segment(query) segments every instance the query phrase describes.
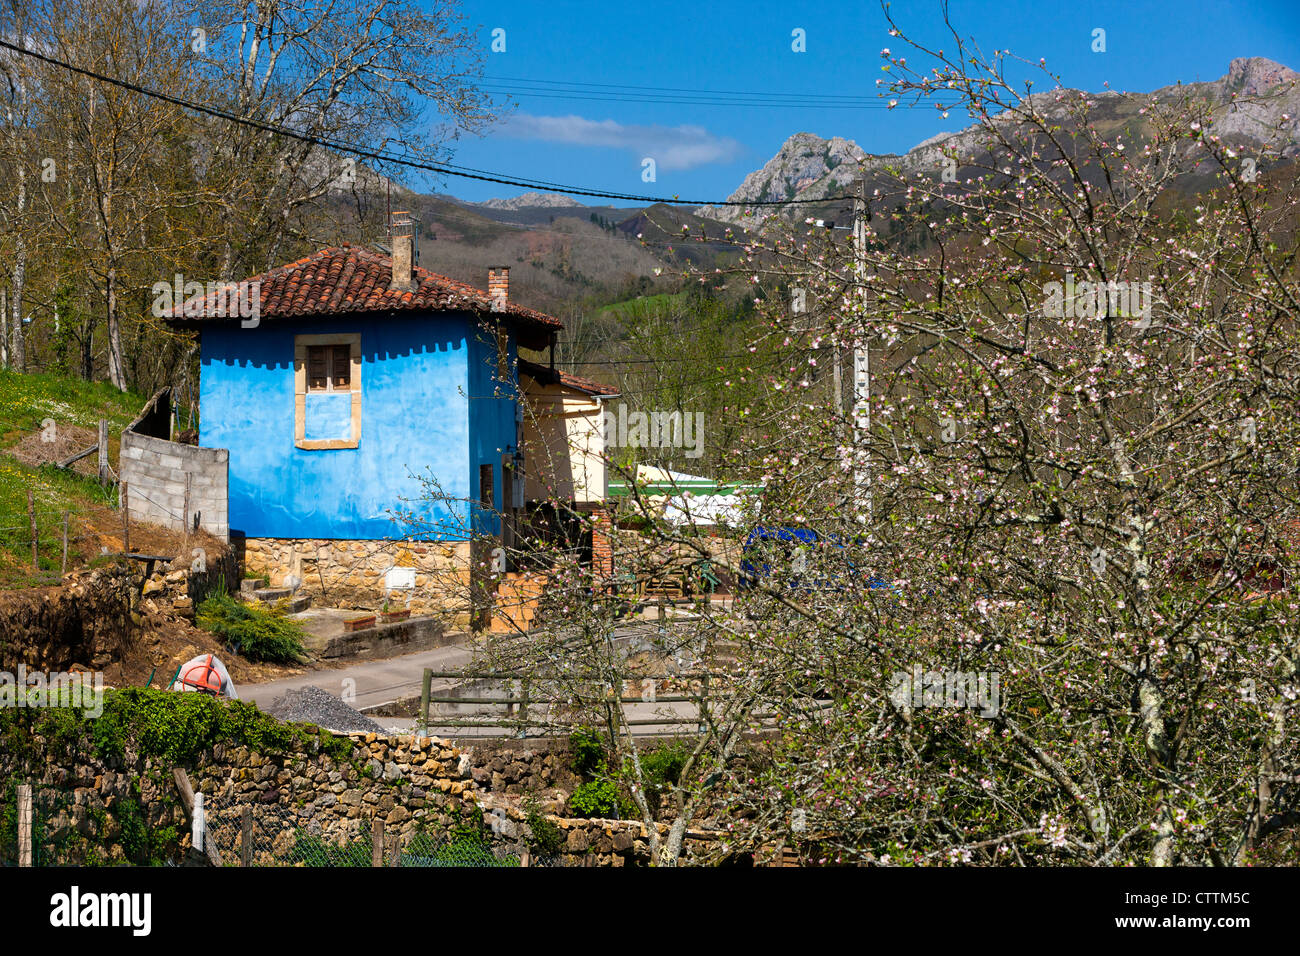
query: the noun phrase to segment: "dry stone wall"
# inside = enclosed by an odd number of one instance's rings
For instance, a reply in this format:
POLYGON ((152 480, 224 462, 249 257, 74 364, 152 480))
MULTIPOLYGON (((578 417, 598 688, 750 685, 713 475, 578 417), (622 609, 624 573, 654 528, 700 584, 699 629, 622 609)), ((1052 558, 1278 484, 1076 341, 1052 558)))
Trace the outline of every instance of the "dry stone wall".
MULTIPOLYGON (((240 742, 217 742, 180 764, 206 802, 210 829, 226 849, 225 865, 238 865, 237 838, 246 807, 255 819, 260 863, 285 863, 286 836, 300 830, 336 847, 367 835, 375 820, 383 821, 385 846, 408 845, 420 834, 445 835, 457 827, 478 826, 498 857, 520 856, 537 840, 529 825, 539 814, 562 835, 548 862, 566 865, 636 866, 649 864, 649 830, 640 822, 560 817, 562 787, 575 783, 567 754, 554 746, 528 749, 479 745, 469 750, 442 739, 367 733, 346 735, 347 743, 314 727, 301 724, 291 745, 260 750, 240 742), (519 798, 525 790, 552 797, 550 804, 531 804, 519 798)), ((9 746, 0 751, 0 819, 9 811, 16 783, 31 783, 36 787, 42 845, 38 856, 50 863, 160 862, 185 856, 189 848, 189 826, 172 781, 173 762, 148 753, 132 738, 118 755, 99 755, 87 723, 79 736, 65 721, 56 720, 23 734, 11 723, 3 730, 9 746)), ((716 833, 690 830, 685 845, 688 860, 716 845, 716 833)), ((212 701, 214 707, 249 706, 212 701)))
POLYGON ((100 670, 121 657, 136 633, 139 625, 138 596, 144 575, 139 566, 125 561, 97 568, 69 572, 60 586, 0 592, 0 669, 12 671, 21 663, 33 669, 68 670, 77 667, 100 670))
POLYGON ((390 603, 403 608, 409 605, 413 613, 439 613, 447 616, 455 627, 464 627, 468 622, 470 550, 469 542, 446 542, 356 541, 321 539, 246 538, 242 544, 245 577, 266 576, 272 587, 283 587, 295 577, 317 605, 375 610, 385 601, 386 576, 392 567, 412 569, 413 588, 393 590, 388 596, 390 603))

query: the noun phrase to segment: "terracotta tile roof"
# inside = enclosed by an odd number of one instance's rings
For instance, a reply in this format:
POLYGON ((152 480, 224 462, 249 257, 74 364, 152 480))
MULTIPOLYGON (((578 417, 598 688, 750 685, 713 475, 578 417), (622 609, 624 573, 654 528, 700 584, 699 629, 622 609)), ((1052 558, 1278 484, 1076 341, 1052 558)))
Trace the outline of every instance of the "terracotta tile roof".
MULTIPOLYGON (((321 317, 341 314, 398 311, 467 311, 473 313, 491 313, 492 302, 487 292, 422 268, 414 267, 415 291, 391 291, 392 258, 364 248, 346 244, 321 250, 309 256, 244 280, 260 282, 260 321, 288 318, 321 317)), ((198 314, 185 314, 186 304, 174 308, 166 321, 179 326, 231 320, 219 316, 216 295, 202 297, 205 307, 211 297, 212 308, 190 305, 198 314)), ((503 313, 517 324, 537 330, 561 330, 564 324, 550 315, 509 303, 503 313)))
POLYGON ((566 373, 561 371, 559 374, 561 385, 596 396, 612 397, 620 394, 617 388, 566 373))
POLYGON ((614 397, 620 394, 618 388, 556 370, 551 369, 547 366, 531 362, 521 358, 518 362, 519 371, 530 376, 536 380, 548 384, 558 384, 596 397, 614 397))

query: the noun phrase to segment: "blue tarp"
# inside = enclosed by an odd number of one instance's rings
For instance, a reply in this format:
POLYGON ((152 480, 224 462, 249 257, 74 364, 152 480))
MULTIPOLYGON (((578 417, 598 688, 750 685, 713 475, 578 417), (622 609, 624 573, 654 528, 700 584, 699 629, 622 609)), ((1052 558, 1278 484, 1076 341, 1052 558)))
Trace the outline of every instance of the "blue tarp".
MULTIPOLYGON (((745 540, 741 565, 741 583, 753 583, 760 577, 769 577, 773 572, 769 563, 753 564, 748 557, 753 551, 758 550, 763 542, 785 542, 797 546, 810 546, 822 543, 841 549, 850 546, 840 535, 822 536, 813 529, 804 527, 787 527, 767 528, 759 527, 752 530, 745 540)), ((881 578, 872 576, 860 582, 855 577, 848 581, 807 581, 801 589, 806 590, 845 590, 849 587, 863 586, 870 589, 887 589, 897 592, 896 588, 881 578)), ((856 570, 850 562, 847 567, 849 575, 856 575, 856 570)))

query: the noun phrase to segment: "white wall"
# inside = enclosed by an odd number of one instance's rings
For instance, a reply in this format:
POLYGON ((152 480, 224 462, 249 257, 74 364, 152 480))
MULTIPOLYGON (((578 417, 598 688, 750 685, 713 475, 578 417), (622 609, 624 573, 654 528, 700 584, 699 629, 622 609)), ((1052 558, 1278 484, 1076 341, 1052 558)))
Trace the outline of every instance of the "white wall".
POLYGON ((606 471, 603 456, 604 450, 603 423, 600 403, 590 395, 559 385, 543 385, 526 376, 522 377, 529 402, 523 426, 523 444, 526 480, 525 494, 528 501, 555 497, 581 504, 602 502, 606 495, 606 471))

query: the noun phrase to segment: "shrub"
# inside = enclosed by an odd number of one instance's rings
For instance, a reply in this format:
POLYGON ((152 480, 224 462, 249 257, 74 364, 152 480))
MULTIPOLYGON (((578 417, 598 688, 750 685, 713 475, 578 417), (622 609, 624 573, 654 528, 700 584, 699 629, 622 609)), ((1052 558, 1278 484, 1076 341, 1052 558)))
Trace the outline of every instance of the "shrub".
MULTIPOLYGON (((652 808, 657 806, 663 794, 677 784, 689 753, 687 745, 681 741, 672 742, 640 754, 641 769, 646 789, 646 795, 652 808)), ((631 777, 631 767, 629 766, 625 775, 631 777)))
POLYGON ((565 836, 558 826, 546 818, 541 812, 535 800, 531 798, 525 801, 526 823, 530 834, 527 843, 531 851, 541 856, 552 856, 561 852, 565 845, 565 836))
POLYGON ((572 755, 572 767, 579 774, 590 777, 604 771, 606 764, 605 748, 599 735, 591 728, 580 728, 570 735, 569 742, 572 755))
POLYGON ((137 796, 118 802, 115 817, 121 829, 120 841, 127 860, 137 865, 158 866, 164 865, 179 853, 180 833, 176 826, 149 826, 146 822, 146 815, 144 806, 137 796))
POLYGON ((617 783, 611 780, 600 780, 580 784, 568 800, 568 810, 574 817, 623 819, 632 817, 634 810, 632 803, 622 793, 617 783))
POLYGON ((303 642, 304 632, 299 622, 289 619, 280 608, 266 608, 253 604, 244 604, 220 589, 215 591, 200 604, 197 613, 198 624, 216 635, 249 660, 279 663, 305 663, 307 658, 303 642))

